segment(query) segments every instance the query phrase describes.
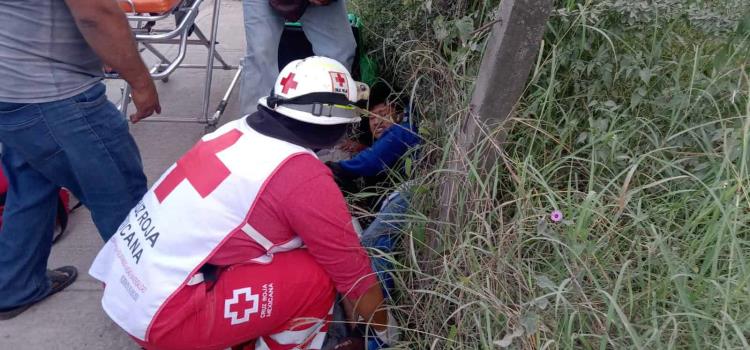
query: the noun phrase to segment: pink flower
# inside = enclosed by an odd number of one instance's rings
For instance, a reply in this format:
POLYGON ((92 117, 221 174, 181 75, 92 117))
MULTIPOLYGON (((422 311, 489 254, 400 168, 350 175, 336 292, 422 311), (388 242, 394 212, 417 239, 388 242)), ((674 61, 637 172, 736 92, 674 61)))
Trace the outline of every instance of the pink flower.
POLYGON ((563 215, 561 211, 557 210, 556 210, 551 213, 550 218, 553 222, 559 222, 563 220, 563 215))

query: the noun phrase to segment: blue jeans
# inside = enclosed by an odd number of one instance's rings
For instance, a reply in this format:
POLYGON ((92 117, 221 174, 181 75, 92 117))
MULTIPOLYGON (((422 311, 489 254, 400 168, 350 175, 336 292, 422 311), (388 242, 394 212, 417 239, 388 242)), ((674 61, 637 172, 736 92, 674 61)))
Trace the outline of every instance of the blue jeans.
POLYGON ((371 251, 370 252, 373 270, 379 277, 383 290, 385 296, 389 297, 395 285, 390 271, 393 269, 389 257, 393 251, 394 246, 401 233, 402 226, 406 220, 405 215, 408 210, 410 197, 408 193, 402 192, 394 192, 378 213, 373 221, 363 233, 360 239, 363 247, 371 251))
POLYGON ((35 104, 0 103, 0 141, 3 145, 2 166, 9 183, 0 235, 0 309, 6 309, 40 300, 49 293, 50 283, 46 275, 47 260, 50 253, 59 187, 66 187, 91 210, 93 220, 102 238, 106 240, 112 235, 133 206, 138 202, 147 189, 139 151, 130 133, 127 121, 106 98, 104 84, 98 83, 90 89, 76 96, 59 101, 35 104))
MULTIPOLYGON (((370 251, 372 267, 381 282, 381 288, 385 297, 391 298, 395 285, 392 274, 393 266, 390 259, 396 242, 401 234, 403 226, 406 220, 405 216, 409 208, 410 192, 394 192, 376 215, 375 219, 362 234, 361 241, 362 245, 370 251)), ((373 350, 388 348, 391 344, 385 344, 372 334, 368 333, 366 349, 373 350)))
MULTIPOLYGON (((278 65, 278 52, 279 44, 284 28, 284 19, 269 4, 269 0, 243 0, 243 10, 246 41, 246 55, 243 60, 243 69, 240 87, 240 106, 242 115, 251 114, 257 110, 258 99, 269 95, 279 74, 278 65)), ((310 41, 315 55, 328 57, 337 60, 350 71, 355 57, 356 43, 348 18, 345 0, 336 0, 325 6, 309 6, 299 21, 306 36, 310 41)))

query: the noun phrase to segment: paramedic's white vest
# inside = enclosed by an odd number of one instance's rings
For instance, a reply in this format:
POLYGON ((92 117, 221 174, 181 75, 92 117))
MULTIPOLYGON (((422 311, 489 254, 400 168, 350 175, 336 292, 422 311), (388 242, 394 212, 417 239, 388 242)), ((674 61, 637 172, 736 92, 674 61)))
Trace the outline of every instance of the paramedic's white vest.
POLYGON ((170 297, 190 282, 198 270, 215 252, 225 239, 235 232, 242 231, 266 249, 267 254, 255 260, 260 263, 270 262, 273 253, 300 247, 302 242, 299 238, 286 242, 271 242, 246 222, 258 194, 269 177, 285 160, 298 153, 312 153, 307 149, 257 133, 247 125, 243 117, 207 135, 175 164, 171 166, 130 213, 118 230, 99 253, 90 270, 91 275, 106 284, 102 304, 105 311, 115 322, 130 334, 142 340, 147 340, 150 325, 157 314, 170 297))

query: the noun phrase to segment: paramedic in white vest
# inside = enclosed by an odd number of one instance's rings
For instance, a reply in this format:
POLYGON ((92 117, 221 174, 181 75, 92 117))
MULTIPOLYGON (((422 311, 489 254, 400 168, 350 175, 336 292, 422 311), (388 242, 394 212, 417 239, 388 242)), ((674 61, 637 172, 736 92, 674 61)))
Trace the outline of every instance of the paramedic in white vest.
POLYGON ((256 113, 232 122, 207 135, 165 172, 132 211, 95 259, 90 274, 106 284, 102 304, 108 315, 146 349, 221 349, 241 345, 246 349, 320 349, 323 343, 336 292, 342 293, 354 306, 354 312, 368 323, 383 342, 392 343, 397 335, 394 321, 383 307, 383 297, 368 257, 353 229, 347 205, 330 172, 311 150, 333 146, 344 136, 349 124, 358 122, 359 118, 353 105, 367 85, 356 82, 340 63, 322 56, 291 62, 279 75, 271 96, 261 98, 256 113))

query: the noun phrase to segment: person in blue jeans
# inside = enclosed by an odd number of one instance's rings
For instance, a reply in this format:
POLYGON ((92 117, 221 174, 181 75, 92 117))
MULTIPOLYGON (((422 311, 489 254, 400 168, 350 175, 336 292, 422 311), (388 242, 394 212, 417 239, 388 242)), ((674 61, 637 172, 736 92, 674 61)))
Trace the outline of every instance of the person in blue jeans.
POLYGON ((0 320, 15 317, 36 303, 72 284, 78 272, 72 265, 48 271, 47 262, 51 247, 59 187, 66 187, 90 209, 94 223, 104 240, 109 238, 147 189, 139 151, 128 129, 128 122, 106 97, 101 72, 104 63, 116 70, 133 88, 132 98, 137 110, 130 118, 133 123, 161 110, 154 84, 138 53, 128 22, 115 0, 90 1, 84 0, 26 0, 0 3, 0 134, 2 146, 2 167, 9 184, 0 232, 0 320))
MULTIPOLYGON (((242 63, 244 67, 240 85, 240 108, 242 115, 252 114, 257 110, 259 98, 266 96, 273 86, 279 73, 278 52, 279 44, 284 30, 285 18, 269 4, 269 0, 242 0, 246 43, 246 54, 242 63)), ((355 58, 356 42, 348 20, 346 0, 286 0, 288 4, 308 2, 300 18, 291 20, 300 22, 316 56, 325 56, 341 62, 350 72, 355 58)), ((294 76, 290 76, 288 81, 295 83, 294 76)))
MULTIPOLYGON (((373 142, 370 146, 352 145, 351 141, 346 142, 346 148, 358 151, 351 159, 327 163, 340 187, 345 191, 355 193, 367 187, 387 184, 388 171, 401 171, 398 166, 400 161, 411 152, 421 143, 416 122, 394 96, 393 89, 382 81, 373 85, 369 101, 371 114, 367 126, 373 142)), ((394 246, 400 235, 407 213, 411 196, 411 183, 407 181, 399 186, 382 201, 376 200, 365 203, 365 207, 376 213, 372 221, 363 232, 360 238, 362 244, 370 253, 373 270, 378 275, 384 295, 390 298, 395 286, 392 274, 393 268, 390 257, 394 250, 394 246)), ((364 331, 366 348, 370 350, 377 350, 385 346, 377 337, 364 331)), ((338 331, 347 334, 345 330, 338 331)))

